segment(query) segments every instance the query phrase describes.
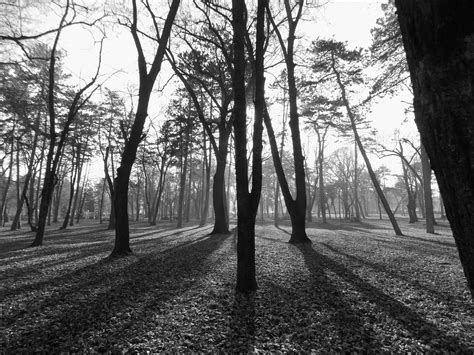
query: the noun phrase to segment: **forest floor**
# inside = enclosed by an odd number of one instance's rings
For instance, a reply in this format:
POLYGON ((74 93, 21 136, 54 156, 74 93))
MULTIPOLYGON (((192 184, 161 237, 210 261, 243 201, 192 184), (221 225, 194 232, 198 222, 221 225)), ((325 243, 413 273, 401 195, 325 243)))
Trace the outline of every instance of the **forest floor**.
POLYGON ((387 222, 370 219, 360 223, 332 221, 327 225, 309 222, 307 231, 313 245, 292 245, 287 243, 290 228, 287 224, 277 229, 270 223, 258 226, 256 239, 257 279, 259 288, 255 295, 246 298, 235 294, 236 238, 234 234, 210 236, 211 226, 201 228, 190 224, 179 230, 168 223, 152 227, 144 223, 131 224, 132 257, 107 259, 112 249, 114 235, 102 225, 82 223, 62 232, 53 227, 46 233, 43 247, 27 248, 34 235, 25 231, 11 232, 4 228, 0 230, 0 282, 1 292, 0 353, 27 352, 172 352, 317 352, 340 351, 373 352, 425 352, 448 351, 474 353, 474 321, 473 308, 450 230, 446 224, 437 227, 438 235, 425 234, 423 223, 410 225, 402 221, 400 225, 407 236, 395 237, 387 222))

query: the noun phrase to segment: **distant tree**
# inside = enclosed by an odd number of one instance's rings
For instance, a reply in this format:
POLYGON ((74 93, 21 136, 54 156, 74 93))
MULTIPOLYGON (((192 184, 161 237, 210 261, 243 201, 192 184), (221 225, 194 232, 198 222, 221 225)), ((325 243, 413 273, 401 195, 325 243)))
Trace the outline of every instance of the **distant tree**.
POLYGON ((56 66, 58 45, 61 33, 67 23, 68 14, 75 11, 71 4, 67 1, 66 5, 55 35, 53 45, 50 52, 49 63, 48 98, 49 134, 49 138, 44 179, 41 195, 41 202, 39 208, 39 213, 37 229, 35 239, 31 246, 38 246, 42 245, 46 223, 51 204, 55 184, 57 183, 57 174, 59 162, 73 121, 97 88, 95 84, 99 74, 102 50, 102 41, 99 56, 99 60, 96 72, 91 80, 82 87, 75 91, 72 101, 69 103, 65 121, 59 134, 56 130, 57 128, 57 113, 56 92, 55 88, 56 84, 56 66))
POLYGON ((318 95, 310 95, 306 100, 303 100, 304 106, 302 116, 308 117, 306 123, 312 127, 317 137, 317 147, 318 157, 317 161, 318 169, 319 193, 319 207, 322 219, 322 223, 326 223, 326 209, 327 200, 324 185, 324 172, 326 137, 330 127, 336 127, 338 123, 341 119, 341 115, 339 109, 341 105, 340 100, 332 100, 326 97, 318 95))
POLYGON ((361 74, 361 70, 360 63, 362 59, 361 52, 357 50, 347 50, 344 44, 340 42, 320 40, 313 44, 313 52, 319 56, 313 67, 320 69, 324 69, 328 74, 332 76, 339 90, 341 99, 346 110, 354 136, 355 141, 363 158, 370 176, 384 208, 389 218, 395 233, 398 235, 403 235, 377 180, 364 146, 359 132, 357 126, 360 119, 354 106, 350 101, 349 93, 348 89, 351 84, 359 84, 363 82, 361 74))
POLYGON ((195 20, 198 26, 190 27, 187 21, 178 30, 178 35, 187 50, 175 56, 170 49, 168 53, 168 58, 175 72, 188 92, 197 112, 197 117, 208 137, 216 159, 215 173, 213 179, 213 187, 212 191, 214 212, 214 223, 213 234, 229 233, 228 203, 225 192, 225 174, 227 163, 229 139, 232 129, 231 105, 233 97, 231 79, 233 71, 231 38, 232 34, 228 30, 230 23, 230 10, 220 4, 215 3, 204 0, 199 1, 195 0, 193 5, 203 17, 195 20))
POLYGON ((474 22, 471 17, 474 12, 474 2, 467 0, 462 0, 455 2, 444 0, 433 2, 428 0, 410 1, 396 0, 397 12, 413 86, 414 96, 415 121, 420 132, 422 144, 426 149, 438 182, 466 278, 473 298, 474 294, 474 190, 473 164, 474 148, 474 104, 472 88, 474 87, 474 22))

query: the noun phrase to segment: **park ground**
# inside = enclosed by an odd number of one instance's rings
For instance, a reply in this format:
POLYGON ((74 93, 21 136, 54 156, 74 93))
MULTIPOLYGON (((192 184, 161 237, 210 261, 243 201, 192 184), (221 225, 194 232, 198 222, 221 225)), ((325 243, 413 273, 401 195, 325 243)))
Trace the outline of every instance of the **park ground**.
POLYGON ((102 225, 82 223, 62 232, 54 226, 47 230, 43 247, 27 248, 33 239, 32 232, 0 230, 0 284, 1 292, 0 353, 119 352, 326 352, 330 351, 383 352, 474 352, 474 322, 473 307, 450 230, 446 224, 438 225, 436 235, 425 234, 422 222, 413 226, 401 221, 404 237, 396 237, 385 220, 368 219, 361 223, 332 221, 327 225, 309 222, 307 231, 313 245, 288 245, 290 227, 284 224, 278 229, 270 223, 257 226, 256 252, 258 292, 248 297, 235 295, 236 251, 236 235, 210 235, 211 225, 200 228, 190 223, 180 230, 168 223, 152 227, 144 223, 131 224, 132 257, 108 259, 113 246, 114 234, 102 225))

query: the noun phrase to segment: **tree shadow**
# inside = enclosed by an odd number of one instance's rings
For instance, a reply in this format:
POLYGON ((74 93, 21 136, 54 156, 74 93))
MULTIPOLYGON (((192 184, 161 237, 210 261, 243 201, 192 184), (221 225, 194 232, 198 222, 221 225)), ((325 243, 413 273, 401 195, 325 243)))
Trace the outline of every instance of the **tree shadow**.
MULTIPOLYGON (((306 265, 313 275, 314 278, 321 280, 321 275, 324 270, 332 272, 360 293, 363 299, 373 304, 379 311, 389 316, 403 326, 403 327, 413 338, 417 339, 420 343, 424 343, 426 339, 438 339, 437 345, 441 351, 455 351, 470 352, 469 345, 462 343, 460 339, 454 336, 448 334, 442 330, 435 324, 429 321, 413 310, 399 301, 384 293, 380 290, 349 270, 345 266, 318 252, 311 245, 297 245, 304 257, 306 265)), ((340 325, 345 328, 350 328, 352 323, 347 323, 342 314, 340 325)), ((333 300, 327 300, 328 304, 341 300, 341 297, 333 297, 333 300)), ((329 280, 322 278, 324 282, 322 287, 331 289, 327 284, 329 280)), ((365 315, 358 313, 357 317, 362 317, 365 315)), ((370 338, 370 331, 368 334, 370 338)))
MULTIPOLYGON (((165 303, 180 295, 208 271, 205 261, 207 257, 220 247, 227 237, 222 235, 199 235, 191 240, 183 240, 182 246, 177 246, 161 253, 153 251, 145 255, 138 255, 118 260, 102 259, 97 262, 60 277, 40 287, 19 302, 11 299, 11 305, 3 316, 5 326, 10 327, 9 338, 5 350, 46 352, 55 351, 71 351, 71 344, 79 344, 99 338, 122 339, 132 338, 131 334, 133 322, 154 324, 156 312, 165 307, 165 303)), ((75 351, 112 351, 106 347, 105 349, 88 350, 80 347, 75 351)))
POLYGON ((330 344, 328 344, 329 348, 333 348, 335 343, 344 344, 343 348, 337 349, 344 351, 382 351, 382 346, 376 337, 375 330, 370 326, 368 322, 364 321, 365 315, 359 313, 349 301, 344 297, 343 289, 334 283, 326 274, 328 269, 327 260, 322 259, 320 254, 316 252, 311 245, 299 244, 295 247, 300 251, 303 256, 305 264, 311 274, 309 285, 314 291, 314 296, 312 300, 317 308, 331 313, 330 319, 336 328, 332 337, 338 338, 338 342, 332 339, 330 344))
POLYGON ((392 278, 396 279, 403 283, 408 284, 412 287, 418 290, 423 291, 432 295, 440 301, 444 302, 448 304, 453 302, 452 296, 443 293, 438 291, 435 287, 428 287, 427 285, 421 284, 418 280, 409 278, 405 276, 395 269, 388 267, 382 263, 376 263, 344 252, 337 248, 326 243, 320 243, 327 249, 334 253, 342 256, 354 262, 354 263, 366 266, 380 273, 388 275, 392 278))
POLYGON ((256 320, 255 294, 246 295, 236 292, 234 297, 234 301, 230 313, 230 321, 228 325, 228 332, 225 340, 222 346, 222 350, 226 352, 239 353, 252 353, 254 350, 256 327, 255 318, 256 320))

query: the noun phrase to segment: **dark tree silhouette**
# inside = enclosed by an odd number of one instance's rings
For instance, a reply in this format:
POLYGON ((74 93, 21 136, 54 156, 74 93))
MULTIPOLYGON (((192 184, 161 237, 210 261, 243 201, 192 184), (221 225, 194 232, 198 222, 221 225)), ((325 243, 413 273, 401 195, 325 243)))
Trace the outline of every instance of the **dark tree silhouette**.
POLYGON ((252 180, 252 188, 249 194, 249 183, 247 153, 246 90, 245 79, 246 67, 245 52, 246 26, 246 13, 245 2, 241 0, 233 0, 232 15, 234 55, 233 60, 234 64, 233 87, 234 96, 233 123, 235 138, 235 158, 236 170, 238 219, 237 226, 237 278, 236 291, 247 293, 256 290, 257 286, 255 274, 255 222, 261 194, 262 180, 262 144, 264 101, 264 67, 263 63, 265 35, 264 34, 265 8, 267 0, 258 0, 256 46, 254 67, 255 79, 255 95, 254 103, 255 111, 253 133, 252 180))
POLYGON ((452 1, 440 0, 435 2, 428 0, 408 1, 396 0, 399 22, 413 86, 414 96, 415 121, 420 132, 422 142, 429 156, 432 167, 436 175, 460 258, 472 297, 474 298, 474 121, 474 2, 467 0, 452 1))
POLYGON ((171 4, 161 34, 159 31, 155 16, 150 7, 146 8, 154 21, 156 28, 156 35, 159 40, 153 61, 149 69, 147 63, 140 39, 139 35, 138 24, 138 11, 136 1, 132 0, 133 10, 132 22, 130 28, 132 36, 134 40, 138 55, 139 81, 139 92, 138 103, 134 119, 128 139, 126 141, 124 150, 122 154, 120 166, 117 170, 117 175, 114 182, 114 186, 115 199, 114 204, 116 220, 115 237, 115 245, 111 256, 116 256, 125 255, 131 252, 129 241, 128 198, 129 183, 132 166, 136 158, 137 150, 139 144, 143 138, 143 129, 147 115, 148 106, 152 90, 160 70, 173 23, 180 4, 180 0, 173 0, 171 4))

